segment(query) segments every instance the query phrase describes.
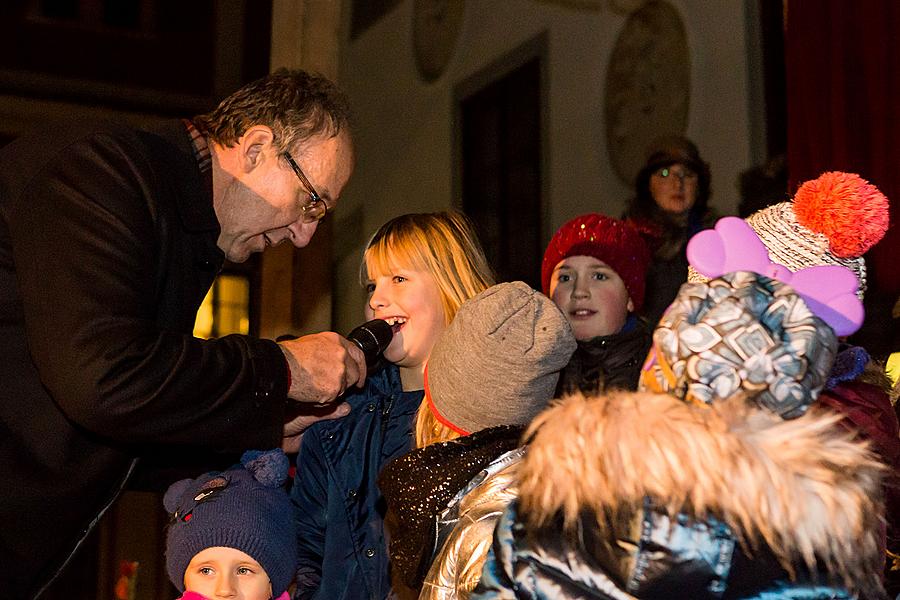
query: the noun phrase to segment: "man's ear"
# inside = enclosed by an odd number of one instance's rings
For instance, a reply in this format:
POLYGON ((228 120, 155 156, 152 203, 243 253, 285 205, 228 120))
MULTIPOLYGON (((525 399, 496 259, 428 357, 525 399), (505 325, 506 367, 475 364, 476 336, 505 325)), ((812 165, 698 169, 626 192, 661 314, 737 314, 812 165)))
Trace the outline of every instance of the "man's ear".
POLYGON ((626 304, 626 306, 627 312, 630 313, 634 312, 635 309, 634 304, 630 296, 629 297, 626 304))
POLYGON ((241 163, 245 172, 250 172, 264 162, 269 154, 268 150, 272 149, 272 143, 274 139, 274 135, 271 129, 264 125, 256 125, 249 128, 241 137, 238 141, 238 144, 241 155, 241 163))

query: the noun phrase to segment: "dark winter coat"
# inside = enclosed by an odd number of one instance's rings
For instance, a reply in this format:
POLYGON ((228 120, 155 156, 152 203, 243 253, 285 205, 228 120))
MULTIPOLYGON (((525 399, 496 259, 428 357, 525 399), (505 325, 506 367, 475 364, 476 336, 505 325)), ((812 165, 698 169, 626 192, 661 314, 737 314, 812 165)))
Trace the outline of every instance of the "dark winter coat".
POLYGON ((362 599, 381 600, 390 592, 387 546, 384 531, 385 501, 376 484, 376 478, 384 465, 413 448, 413 425, 415 414, 423 398, 423 391, 403 392, 398 367, 389 365, 368 379, 363 389, 355 392, 346 399, 352 408, 350 414, 342 419, 317 423, 305 432, 297 462, 297 472, 291 492, 298 532, 298 561, 296 598, 318 598, 332 600, 362 599))
POLYGON ((651 334, 644 320, 631 316, 623 331, 609 336, 601 336, 585 341, 579 341, 576 349, 567 365, 561 372, 556 391, 555 397, 561 397, 568 394, 579 392, 589 395, 614 389, 633 390, 637 388, 641 368, 646 358, 652 341, 651 334))
POLYGON ((708 408, 691 406, 669 396, 649 394, 614 394, 595 398, 573 396, 542 414, 531 427, 536 431, 518 471, 520 498, 507 509, 497 526, 492 547, 473 598, 535 599, 564 598, 625 599, 819 599, 882 598, 880 520, 884 512, 880 500, 882 467, 864 443, 838 425, 839 415, 816 406, 803 416, 789 421, 737 399, 708 408))
POLYGON ((191 334, 198 307, 225 259, 216 245, 219 227, 212 205, 210 188, 200 173, 184 124, 177 120, 149 133, 116 126, 80 126, 20 139, 0 151, 0 475, 6 486, 0 497, 0 587, 7 598, 31 597, 56 573, 116 497, 140 456, 159 456, 161 447, 201 447, 224 450, 277 446, 281 437, 288 374, 283 356, 274 343, 237 335, 209 341, 194 339, 191 334))

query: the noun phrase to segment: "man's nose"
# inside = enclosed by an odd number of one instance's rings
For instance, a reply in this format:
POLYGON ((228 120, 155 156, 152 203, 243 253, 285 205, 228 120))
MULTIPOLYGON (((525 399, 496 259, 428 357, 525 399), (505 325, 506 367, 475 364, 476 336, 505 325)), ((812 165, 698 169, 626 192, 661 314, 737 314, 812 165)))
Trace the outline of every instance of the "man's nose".
POLYGON ((298 248, 302 248, 308 245, 317 229, 319 221, 305 222, 301 219, 292 223, 287 227, 289 239, 294 246, 298 248))

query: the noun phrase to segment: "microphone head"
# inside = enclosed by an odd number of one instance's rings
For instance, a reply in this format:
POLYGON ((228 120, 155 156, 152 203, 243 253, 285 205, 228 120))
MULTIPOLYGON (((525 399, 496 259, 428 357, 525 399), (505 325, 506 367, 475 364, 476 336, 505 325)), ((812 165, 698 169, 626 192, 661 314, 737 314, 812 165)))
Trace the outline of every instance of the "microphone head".
POLYGON ((347 339, 355 343, 362 351, 366 359, 367 368, 373 367, 377 362, 381 355, 390 343, 393 337, 393 329, 387 322, 381 319, 374 319, 355 328, 347 335, 347 339))

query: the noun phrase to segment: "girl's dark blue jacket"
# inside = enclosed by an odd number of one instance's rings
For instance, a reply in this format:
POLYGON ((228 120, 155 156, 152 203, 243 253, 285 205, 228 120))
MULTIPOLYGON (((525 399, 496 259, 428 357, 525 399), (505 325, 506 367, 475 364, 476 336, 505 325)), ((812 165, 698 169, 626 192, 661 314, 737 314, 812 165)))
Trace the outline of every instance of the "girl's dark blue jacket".
POLYGON ((351 406, 351 413, 342 419, 317 423, 305 432, 297 462, 297 472, 291 494, 297 526, 299 557, 295 598, 352 599, 384 599, 390 592, 387 547, 383 525, 385 502, 376 484, 376 478, 384 464, 413 449, 413 420, 423 396, 423 391, 402 392, 398 367, 390 365, 368 377, 365 387, 349 395, 346 400, 351 406))

